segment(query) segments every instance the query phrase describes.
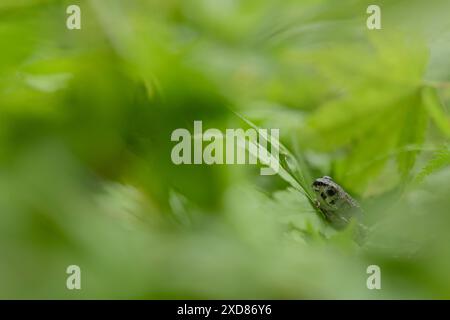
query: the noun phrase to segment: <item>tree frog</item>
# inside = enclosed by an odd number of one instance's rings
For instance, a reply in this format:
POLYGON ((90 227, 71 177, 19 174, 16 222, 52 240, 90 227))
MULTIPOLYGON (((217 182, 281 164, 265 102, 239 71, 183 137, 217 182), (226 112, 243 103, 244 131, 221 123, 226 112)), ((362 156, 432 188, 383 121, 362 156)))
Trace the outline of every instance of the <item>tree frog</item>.
MULTIPOLYGON (((324 176, 315 180, 312 185, 313 190, 317 198, 316 205, 321 211, 333 227, 339 230, 345 228, 350 222, 352 218, 359 220, 362 218, 362 211, 357 201, 352 198, 342 187, 332 180, 332 178, 328 176, 324 176)), ((361 232, 366 228, 358 220, 358 228, 361 232)))

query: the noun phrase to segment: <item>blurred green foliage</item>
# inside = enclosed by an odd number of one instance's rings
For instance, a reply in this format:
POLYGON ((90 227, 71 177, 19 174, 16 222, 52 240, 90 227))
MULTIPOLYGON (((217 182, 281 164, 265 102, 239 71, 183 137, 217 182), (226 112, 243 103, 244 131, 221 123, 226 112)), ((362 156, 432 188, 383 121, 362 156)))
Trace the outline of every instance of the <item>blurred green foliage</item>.
POLYGON ((366 29, 366 7, 374 1, 354 0, 295 0, 213 0, 103 0, 67 1, 45 0, 1 0, 0 13, 0 298, 374 298, 450 298, 450 182, 449 117, 446 109, 450 102, 450 30, 448 19, 450 4, 447 0, 377 1, 382 9, 382 30, 370 31, 366 29), (279 128, 283 143, 296 159, 286 170, 301 181, 304 188, 317 176, 330 175, 360 201, 372 232, 363 247, 352 242, 350 231, 336 232, 320 216, 302 192, 277 176, 260 177, 254 166, 172 165, 170 133, 176 128, 192 129, 194 120, 202 120, 204 128, 236 128, 249 126, 235 112, 264 128, 279 128), (66 290, 66 266, 74 264, 82 267, 82 291, 66 290), (82 11, 82 30, 68 30, 65 26, 67 5, 79 4, 82 11), (375 264, 381 266, 382 290, 366 289, 366 267, 375 264))

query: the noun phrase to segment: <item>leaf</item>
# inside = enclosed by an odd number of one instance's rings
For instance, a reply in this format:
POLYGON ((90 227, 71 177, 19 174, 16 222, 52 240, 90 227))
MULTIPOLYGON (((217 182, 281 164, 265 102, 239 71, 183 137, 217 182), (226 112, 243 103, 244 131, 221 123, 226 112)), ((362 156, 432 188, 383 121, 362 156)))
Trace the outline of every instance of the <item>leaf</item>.
POLYGON ((443 109, 436 91, 436 89, 429 87, 425 87, 422 91, 422 99, 425 107, 428 113, 440 131, 448 138, 450 138, 450 120, 449 118, 443 109))
POLYGON ((67 86, 68 81, 72 78, 72 75, 68 73, 60 73, 58 74, 42 75, 24 74, 24 79, 27 84, 31 87, 35 89, 43 92, 50 93, 63 89, 67 86))
POLYGON ((406 106, 406 109, 403 113, 403 123, 401 123, 401 130, 397 144, 398 150, 407 147, 414 147, 414 150, 407 150, 403 152, 399 152, 397 158, 398 167, 401 175, 405 178, 409 173, 414 165, 416 157, 419 152, 423 142, 428 120, 426 111, 422 104, 417 102, 421 98, 412 97, 411 102, 411 106, 406 106))
POLYGON ((435 152, 433 156, 417 175, 414 182, 418 183, 422 182, 426 177, 435 172, 441 169, 450 165, 450 148, 448 144, 447 144, 435 152))
MULTIPOLYGON (((280 159, 275 158, 263 145, 249 141, 249 152, 263 163, 271 167, 275 172, 278 167, 278 173, 282 179, 283 179, 296 189, 307 196, 313 202, 314 197, 308 184, 303 175, 303 171, 295 157, 285 146, 275 139, 271 139, 264 130, 261 129, 243 116, 235 112, 235 114, 253 128, 259 132, 259 138, 264 140, 267 147, 271 146, 271 151, 280 155, 280 159), (258 152, 259 147, 265 151, 263 152, 258 152)), ((245 142, 241 141, 241 145, 245 146, 245 142)))
MULTIPOLYGON (((391 159, 397 158, 399 176, 406 176, 412 168, 423 141, 428 117, 422 102, 420 92, 427 60, 427 55, 422 41, 410 42, 405 34, 387 34, 369 37, 368 44, 358 43, 352 45, 352 55, 359 58, 357 62, 348 58, 349 47, 321 53, 311 58, 330 85, 333 95, 326 101, 307 119, 305 127, 298 134, 301 146, 318 151, 331 153, 335 161, 334 174, 335 178, 352 191, 362 195, 374 180, 381 174, 391 159)), ((391 184, 387 183, 386 188, 391 184)))
POLYGON ((328 238, 337 232, 319 216, 311 205, 306 197, 299 196, 296 190, 292 188, 287 188, 289 189, 274 193, 273 198, 270 203, 267 203, 268 210, 272 212, 277 212, 280 220, 289 227, 294 229, 303 233, 303 236, 316 238, 320 235, 328 238))

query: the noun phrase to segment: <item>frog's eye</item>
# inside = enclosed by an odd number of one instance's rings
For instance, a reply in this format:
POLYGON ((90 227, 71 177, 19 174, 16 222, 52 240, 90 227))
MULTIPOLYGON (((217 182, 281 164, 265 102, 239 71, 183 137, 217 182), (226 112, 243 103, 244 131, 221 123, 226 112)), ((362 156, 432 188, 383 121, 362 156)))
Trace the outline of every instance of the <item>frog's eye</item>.
POLYGON ((315 182, 314 180, 313 186, 322 186, 325 184, 320 181, 316 180, 315 182))
POLYGON ((331 197, 335 195, 336 194, 336 190, 335 190, 331 188, 326 191, 327 195, 331 197))

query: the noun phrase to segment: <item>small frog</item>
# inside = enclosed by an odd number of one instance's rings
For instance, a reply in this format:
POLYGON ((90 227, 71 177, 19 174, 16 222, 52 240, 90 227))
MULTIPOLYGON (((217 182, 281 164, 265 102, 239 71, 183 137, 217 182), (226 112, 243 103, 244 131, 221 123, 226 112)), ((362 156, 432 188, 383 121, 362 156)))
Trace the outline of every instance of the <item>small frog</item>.
POLYGON ((325 217, 333 227, 339 230, 345 228, 350 222, 352 218, 358 219, 358 230, 362 232, 365 228, 359 220, 362 218, 362 211, 358 203, 349 194, 345 192, 343 188, 332 180, 332 178, 328 176, 324 176, 315 180, 312 185, 313 190, 317 196, 316 205, 323 213, 325 217))

